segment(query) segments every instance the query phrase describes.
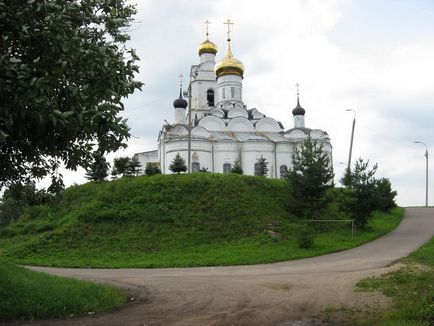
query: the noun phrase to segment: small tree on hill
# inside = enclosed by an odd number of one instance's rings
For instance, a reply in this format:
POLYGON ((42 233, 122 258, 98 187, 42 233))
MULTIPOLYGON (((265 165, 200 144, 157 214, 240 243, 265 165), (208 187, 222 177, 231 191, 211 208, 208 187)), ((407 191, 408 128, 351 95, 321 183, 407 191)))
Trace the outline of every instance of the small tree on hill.
POLYGON ((179 153, 177 153, 177 154, 169 166, 169 170, 173 172, 174 173, 186 172, 187 170, 187 168, 185 160, 181 157, 179 153))
POLYGON ((85 177, 89 180, 93 181, 98 182, 104 181, 106 177, 107 178, 110 165, 106 160, 106 158, 102 155, 98 153, 93 155, 94 159, 94 161, 91 166, 87 169, 85 177))
POLYGON ((360 157, 356 162, 353 170, 351 173, 351 177, 346 180, 341 180, 342 183, 347 182, 347 189, 344 193, 341 199, 341 209, 354 219, 357 226, 362 228, 365 227, 375 208, 375 195, 377 182, 374 176, 377 170, 377 163, 371 168, 369 168, 369 161, 365 162, 360 157))
POLYGON ((396 206, 395 198, 398 192, 392 190, 392 188, 390 180, 386 178, 382 178, 377 180, 376 181, 376 187, 374 195, 375 208, 381 211, 387 212, 388 211, 396 206))
POLYGON ((333 186, 332 182, 334 177, 333 169, 330 163, 330 159, 328 153, 324 151, 323 145, 308 137, 301 145, 296 147, 292 156, 292 165, 287 174, 287 179, 290 186, 290 205, 293 211, 301 215, 306 218, 312 218, 328 205, 327 199, 326 191, 333 186))
POLYGON ((128 176, 129 174, 129 170, 130 158, 128 157, 119 157, 114 159, 112 173, 111 171, 111 175, 115 178, 120 175, 122 177, 128 176))
POLYGON ((145 174, 149 176, 157 174, 161 174, 161 170, 159 164, 160 163, 154 162, 147 162, 145 168, 145 174))
POLYGON ((141 164, 137 158, 135 157, 133 157, 128 163, 127 168, 127 172, 128 176, 137 176, 140 174, 141 170, 141 164))
POLYGON ((268 163, 264 157, 263 159, 262 155, 257 161, 255 164, 255 169, 254 174, 257 176, 266 176, 268 172, 268 163))
POLYGON ((243 171, 241 167, 241 163, 239 159, 237 158, 234 162, 232 166, 231 173, 242 174, 243 174, 243 171))

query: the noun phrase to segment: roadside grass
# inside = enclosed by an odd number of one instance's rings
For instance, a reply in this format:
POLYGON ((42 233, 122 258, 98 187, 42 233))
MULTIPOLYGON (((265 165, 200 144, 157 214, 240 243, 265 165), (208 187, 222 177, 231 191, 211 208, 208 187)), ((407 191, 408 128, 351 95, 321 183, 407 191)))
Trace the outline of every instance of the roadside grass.
POLYGON ((381 291, 387 296, 392 298, 393 306, 391 310, 379 313, 377 316, 371 316, 369 321, 366 325, 405 326, 430 326, 434 325, 434 237, 428 243, 413 253, 402 261, 406 264, 402 269, 387 274, 380 277, 371 278, 360 281, 357 285, 357 289, 367 291, 381 291))
MULTIPOLYGON (((66 267, 91 267, 120 268, 143 267, 150 268, 254 264, 274 262, 315 256, 351 248, 379 237, 395 228, 403 217, 403 208, 397 208, 388 213, 375 213, 367 228, 359 232, 352 241, 350 223, 343 224, 309 225, 316 231, 314 245, 308 249, 299 248, 296 241, 297 233, 306 225, 287 210, 288 191, 286 181, 230 174, 199 173, 188 175, 171 175, 147 176, 124 179, 99 184, 89 183, 67 189, 61 202, 52 206, 30 207, 19 221, 0 231, 0 255, 20 264, 66 267), (278 237, 272 237, 270 232, 275 232, 278 237)), ((336 201, 321 216, 325 219, 346 219, 336 210, 336 201)))
POLYGON ((59 317, 66 317, 99 311, 108 310, 121 305, 125 302, 125 297, 120 290, 108 285, 99 284, 54 276, 29 270, 15 265, 3 259, 0 259, 0 321, 40 319, 59 317))

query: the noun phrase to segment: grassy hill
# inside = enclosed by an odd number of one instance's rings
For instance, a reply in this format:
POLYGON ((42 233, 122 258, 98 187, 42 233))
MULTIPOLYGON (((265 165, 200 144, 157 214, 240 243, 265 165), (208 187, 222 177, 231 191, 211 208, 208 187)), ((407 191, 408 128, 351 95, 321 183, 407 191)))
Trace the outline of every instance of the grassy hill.
MULTIPOLYGON (((402 217, 402 209, 397 209, 390 214, 377 214, 370 224, 370 228, 351 241, 351 229, 343 223, 331 225, 316 236, 314 248, 308 249, 299 249, 294 236, 304 225, 288 212, 286 203, 288 197, 286 181, 230 174, 219 174, 201 173, 188 175, 164 175, 129 178, 99 184, 93 183, 71 187, 65 191, 63 200, 50 206, 29 207, 19 221, 0 231, 0 254, 20 264, 29 264, 76 267, 155 267, 220 265, 261 263, 312 256, 353 247, 382 235, 395 227, 402 217), (278 232, 277 238, 271 236, 271 232, 278 232)), ((330 218, 340 218, 333 202, 325 216, 330 218)))

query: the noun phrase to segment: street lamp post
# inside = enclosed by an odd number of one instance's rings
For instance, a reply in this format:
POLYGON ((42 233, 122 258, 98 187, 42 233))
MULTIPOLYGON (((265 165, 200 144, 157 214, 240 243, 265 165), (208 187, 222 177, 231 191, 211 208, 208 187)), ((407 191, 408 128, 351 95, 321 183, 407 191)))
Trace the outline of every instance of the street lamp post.
POLYGON ((426 150, 424 155, 426 159, 426 195, 425 205, 427 208, 428 204, 428 159, 429 155, 427 147, 425 143, 420 141, 414 141, 414 143, 416 143, 424 145, 426 150))
POLYGON ((352 109, 346 109, 346 111, 351 111, 355 114, 354 115, 352 126, 352 129, 350 145, 349 157, 348 158, 347 171, 349 172, 351 167, 351 163, 352 151, 353 145, 354 133, 356 118, 356 111, 352 109))
POLYGON ((191 82, 188 89, 188 98, 189 96, 188 105, 188 164, 187 162, 188 166, 187 172, 190 173, 191 173, 191 133, 192 129, 191 112, 192 108, 191 107, 192 94, 191 93, 191 82))

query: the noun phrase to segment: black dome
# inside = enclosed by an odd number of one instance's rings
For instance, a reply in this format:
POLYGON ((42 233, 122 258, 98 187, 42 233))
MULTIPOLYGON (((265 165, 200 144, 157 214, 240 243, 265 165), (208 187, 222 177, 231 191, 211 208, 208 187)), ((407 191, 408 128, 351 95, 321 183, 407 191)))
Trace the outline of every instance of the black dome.
POLYGON ((292 111, 292 112, 294 116, 299 115, 305 115, 305 109, 301 107, 300 102, 299 104, 299 100, 297 97, 297 105, 292 111))
POLYGON ((176 108, 187 108, 188 104, 188 103, 185 99, 181 98, 176 99, 173 103, 173 106, 176 108))
POLYGON ((179 98, 176 99, 173 103, 174 108, 187 108, 188 104, 188 103, 182 96, 182 88, 180 88, 179 98))

